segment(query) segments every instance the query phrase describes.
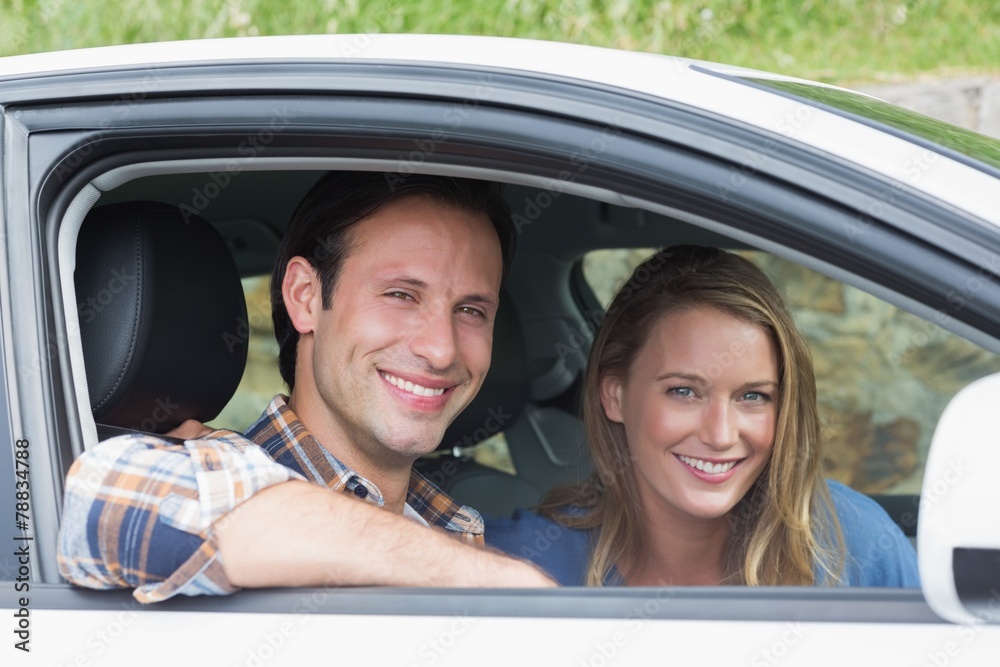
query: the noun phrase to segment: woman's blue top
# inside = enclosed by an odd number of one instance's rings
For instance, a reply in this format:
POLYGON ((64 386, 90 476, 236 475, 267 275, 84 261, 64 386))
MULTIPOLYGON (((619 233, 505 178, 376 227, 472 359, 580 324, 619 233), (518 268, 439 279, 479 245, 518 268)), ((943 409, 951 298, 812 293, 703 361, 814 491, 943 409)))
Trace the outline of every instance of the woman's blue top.
MULTIPOLYGON (((916 588, 920 587, 915 550, 910 542, 881 506, 866 496, 838 482, 829 480, 828 484, 838 517, 846 548, 845 569, 845 584, 851 586, 916 588)), ((532 562, 545 570, 562 585, 584 586, 592 542, 592 531, 569 528, 527 510, 517 509, 511 518, 486 517, 485 537, 487 545, 532 562)))

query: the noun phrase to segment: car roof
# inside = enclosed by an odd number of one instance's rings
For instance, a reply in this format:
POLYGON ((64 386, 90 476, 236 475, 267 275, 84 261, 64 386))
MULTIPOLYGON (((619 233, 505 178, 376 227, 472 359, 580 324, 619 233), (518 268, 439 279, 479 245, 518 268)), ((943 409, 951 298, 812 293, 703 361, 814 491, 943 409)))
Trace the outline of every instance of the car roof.
MULTIPOLYGON (((235 38, 127 45, 0 58, 0 86, 7 82, 83 72, 129 70, 148 73, 151 68, 250 63, 399 64, 413 66, 451 67, 482 72, 516 72, 528 76, 575 82, 599 89, 613 89, 750 127, 772 134, 779 142, 792 141, 858 165, 906 185, 916 185, 913 174, 915 160, 929 167, 921 170, 918 189, 1000 227, 1000 212, 984 193, 996 188, 997 175, 974 160, 964 160, 933 140, 923 142, 876 121, 853 117, 795 95, 746 82, 750 80, 789 82, 840 90, 811 82, 735 67, 661 55, 545 41, 480 36, 355 34, 235 38)), ((767 149, 743 157, 751 170, 756 159, 768 159, 767 149)))

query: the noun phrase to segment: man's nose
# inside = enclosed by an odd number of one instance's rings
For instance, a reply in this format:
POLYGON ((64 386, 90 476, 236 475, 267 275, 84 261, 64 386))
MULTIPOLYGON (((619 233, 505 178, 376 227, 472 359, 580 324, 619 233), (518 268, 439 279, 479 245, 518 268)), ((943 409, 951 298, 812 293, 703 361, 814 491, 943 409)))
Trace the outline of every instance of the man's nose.
POLYGON ((410 343, 410 349, 416 355, 426 360, 431 367, 439 370, 443 370, 451 366, 457 360, 458 354, 457 333, 454 319, 450 311, 446 312, 427 312, 411 334, 410 343))
POLYGON ((706 444, 714 448, 723 449, 731 447, 738 443, 739 437, 738 417, 731 402, 724 399, 714 399, 709 402, 703 415, 701 427, 700 439, 706 444))

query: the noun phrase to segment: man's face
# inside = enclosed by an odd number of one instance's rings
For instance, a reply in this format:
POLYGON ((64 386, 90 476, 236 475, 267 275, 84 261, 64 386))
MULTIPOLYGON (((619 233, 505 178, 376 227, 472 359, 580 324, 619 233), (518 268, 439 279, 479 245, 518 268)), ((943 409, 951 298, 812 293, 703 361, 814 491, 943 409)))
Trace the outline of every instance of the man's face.
POLYGON ((341 266, 329 309, 318 312, 309 344, 300 339, 299 363, 309 363, 315 387, 296 385, 295 392, 316 390, 328 421, 310 427, 328 447, 353 446, 373 462, 392 464, 406 463, 436 448, 449 424, 469 404, 478 391, 490 366, 493 328, 502 273, 500 242, 490 220, 437 202, 425 196, 413 195, 394 201, 351 228, 352 250, 341 266), (343 438, 343 446, 332 440, 343 438))

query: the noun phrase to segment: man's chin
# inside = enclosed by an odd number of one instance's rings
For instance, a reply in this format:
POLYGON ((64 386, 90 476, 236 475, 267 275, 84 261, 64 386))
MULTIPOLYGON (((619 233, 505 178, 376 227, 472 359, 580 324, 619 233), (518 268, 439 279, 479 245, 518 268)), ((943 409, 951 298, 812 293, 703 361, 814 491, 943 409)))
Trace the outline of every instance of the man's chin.
POLYGON ((415 438, 411 431, 406 437, 395 434, 388 434, 380 440, 383 448, 411 461, 437 450, 444 434, 444 429, 422 433, 415 438))

